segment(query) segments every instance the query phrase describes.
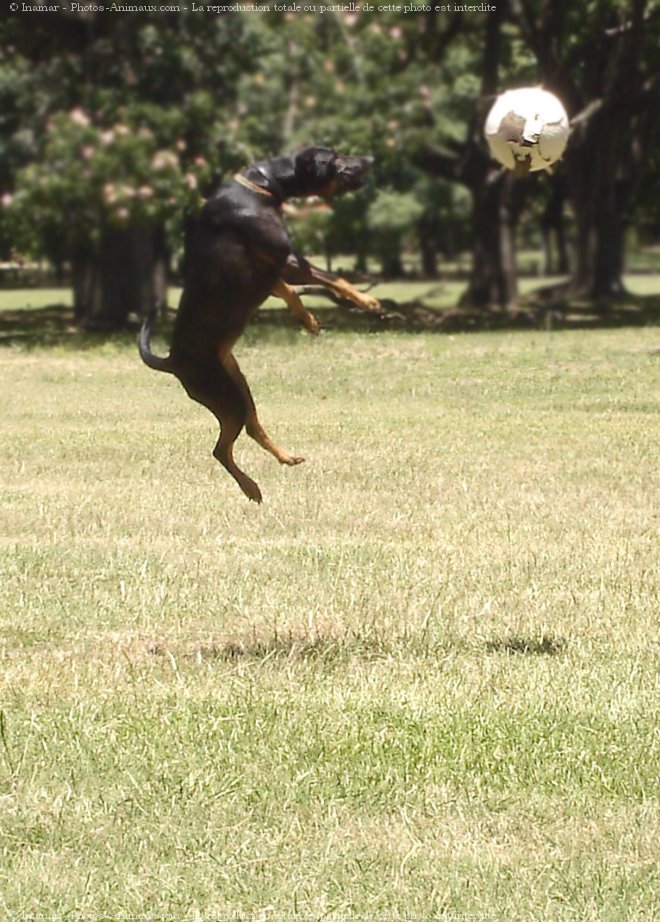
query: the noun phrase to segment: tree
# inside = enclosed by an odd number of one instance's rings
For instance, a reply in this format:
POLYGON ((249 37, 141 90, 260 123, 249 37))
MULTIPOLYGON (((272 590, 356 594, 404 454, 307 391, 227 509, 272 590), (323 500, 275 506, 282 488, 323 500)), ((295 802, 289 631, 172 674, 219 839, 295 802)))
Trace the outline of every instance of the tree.
POLYGON ((388 191, 380 192, 370 206, 368 213, 368 226, 372 240, 372 249, 381 259, 382 273, 387 277, 397 277, 405 274, 401 258, 402 244, 405 236, 413 231, 423 214, 423 205, 410 193, 404 194, 388 191))
POLYGON ((558 274, 566 276, 569 272, 569 261, 564 208, 567 193, 566 186, 566 173, 563 169, 549 176, 548 191, 541 215, 540 222, 543 246, 543 264, 542 275, 558 274))
MULTIPOLYGON (((659 135, 652 106, 657 97, 660 14, 649 0, 587 0, 579 7, 542 0, 507 0, 483 16, 420 10, 414 13, 231 13, 211 17, 194 13, 107 15, 90 12, 35 16, 30 29, 8 16, 0 24, 0 120, 5 140, 0 146, 0 197, 13 221, 0 217, 0 246, 4 230, 22 238, 57 264, 73 264, 78 318, 87 325, 120 326, 130 309, 138 313, 162 298, 164 267, 171 251, 179 248, 181 213, 211 191, 224 175, 253 160, 313 142, 377 156, 372 186, 309 225, 312 241, 330 259, 341 250, 355 253, 358 267, 364 268, 371 240, 383 254, 385 225, 417 229, 404 242, 421 247, 425 273, 436 272, 436 250, 451 251, 448 226, 465 236, 467 202, 471 210, 472 272, 462 303, 481 310, 511 310, 517 299, 515 248, 518 218, 533 187, 546 241, 554 234, 563 270, 567 266, 562 203, 569 196, 576 225, 576 256, 569 293, 604 299, 621 291, 624 231, 635 210, 649 224, 655 220, 649 185, 659 168, 651 150, 659 135), (523 183, 492 163, 482 136, 484 118, 497 93, 506 87, 542 82, 562 98, 573 117, 573 132, 565 160, 553 177, 536 175, 523 183), (406 218, 374 206, 377 187, 391 202, 423 204, 406 218)), ((398 269, 395 249, 389 244, 388 273, 398 269)))
POLYGON ((168 219, 177 215, 185 193, 194 201, 200 181, 209 170, 208 163, 199 157, 194 172, 183 173, 179 159, 170 149, 160 147, 156 132, 148 125, 162 114, 133 104, 130 111, 116 113, 119 120, 112 127, 100 128, 81 107, 50 117, 42 145, 42 159, 35 161, 18 173, 18 189, 10 202, 17 237, 29 245, 31 237, 55 263, 71 262, 76 320, 90 327, 111 329, 122 327, 129 312, 141 313, 156 300, 164 300, 166 245, 164 228, 168 219))
POLYGON ((512 18, 535 57, 545 87, 563 98, 572 116, 572 133, 565 159, 569 190, 576 221, 576 245, 572 278, 564 294, 583 297, 605 304, 607 300, 623 295, 624 235, 630 220, 635 191, 645 170, 640 140, 648 133, 648 122, 657 120, 660 32, 660 9, 646 0, 596 0, 575 6, 556 3, 551 0, 509 0, 512 18))
POLYGON ((31 93, 25 94, 21 125, 30 125, 31 144, 22 151, 26 166, 16 171, 16 156, 13 165, 13 189, 5 187, 4 202, 13 218, 13 233, 57 263, 66 260, 72 265, 76 317, 87 327, 113 329, 123 326, 130 312, 142 314, 164 298, 168 243, 183 211, 199 201, 201 191, 208 191, 224 170, 240 166, 242 159, 232 126, 239 82, 254 64, 260 50, 259 34, 252 34, 249 17, 216 16, 211 22, 192 15, 139 13, 113 18, 100 13, 63 12, 35 18, 34 29, 19 28, 16 20, 5 21, 2 66, 6 72, 31 70, 31 93))
POLYGON ((496 10, 485 18, 484 36, 478 97, 472 100, 472 115, 468 118, 466 136, 461 140, 449 138, 445 145, 447 152, 424 146, 415 154, 416 163, 432 175, 464 185, 471 193, 473 205, 473 234, 472 265, 468 287, 461 299, 461 306, 483 310, 514 310, 517 298, 517 276, 515 258, 515 230, 519 211, 513 176, 493 163, 485 147, 483 136, 483 124, 488 110, 498 91, 502 57, 504 5, 498 4, 496 10))

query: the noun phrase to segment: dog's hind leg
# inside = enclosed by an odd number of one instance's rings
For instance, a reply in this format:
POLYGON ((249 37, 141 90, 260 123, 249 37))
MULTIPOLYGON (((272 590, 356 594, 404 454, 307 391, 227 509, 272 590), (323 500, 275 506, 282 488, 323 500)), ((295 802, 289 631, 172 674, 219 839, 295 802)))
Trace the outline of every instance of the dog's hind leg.
POLYGON ((303 457, 295 457, 277 446, 270 438, 259 421, 253 398, 246 380, 235 358, 231 352, 226 352, 222 357, 223 365, 241 392, 246 405, 246 417, 245 424, 246 432, 260 445, 269 452, 281 463, 291 466, 296 465, 304 461, 303 457))
POLYGON ((213 451, 213 455, 236 481, 243 492, 249 499, 258 503, 262 503, 262 495, 259 487, 235 462, 233 456, 233 446, 249 417, 249 406, 240 388, 223 364, 218 361, 204 369, 196 369, 194 373, 188 376, 180 376, 183 384, 190 397, 208 408, 218 419, 221 429, 220 436, 213 451))

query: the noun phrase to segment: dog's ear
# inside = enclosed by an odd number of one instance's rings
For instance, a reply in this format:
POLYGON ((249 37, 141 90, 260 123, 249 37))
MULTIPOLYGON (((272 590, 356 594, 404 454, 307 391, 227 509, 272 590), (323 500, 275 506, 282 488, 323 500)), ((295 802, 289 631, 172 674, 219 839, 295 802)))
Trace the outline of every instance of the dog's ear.
POLYGON ((299 152, 296 156, 296 175, 305 187, 310 189, 323 186, 334 177, 334 163, 336 159, 336 153, 331 148, 309 147, 299 152))

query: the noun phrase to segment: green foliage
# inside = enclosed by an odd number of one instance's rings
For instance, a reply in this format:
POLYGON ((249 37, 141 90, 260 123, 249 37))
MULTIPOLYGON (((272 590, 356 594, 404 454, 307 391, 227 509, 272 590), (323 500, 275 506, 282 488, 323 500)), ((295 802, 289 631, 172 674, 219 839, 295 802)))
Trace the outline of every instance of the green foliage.
POLYGON ((413 229, 423 214, 423 206, 412 193, 399 193, 389 190, 381 190, 369 207, 367 214, 367 222, 372 252, 380 258, 385 275, 396 275, 401 273, 400 256, 404 240, 413 229))
POLYGON ((289 227, 296 246, 302 252, 313 254, 330 253, 329 241, 334 215, 327 209, 313 210, 305 214, 300 218, 289 222, 289 227))
POLYGON ((392 191, 381 190, 370 206, 368 212, 368 223, 371 231, 380 234, 390 234, 403 235, 413 228, 417 220, 421 217, 423 210, 422 204, 411 193, 403 194, 392 191))
MULTIPOLYGON (((414 192, 430 211, 430 197, 419 197, 420 171, 411 165, 421 149, 433 148, 455 156, 473 134, 482 83, 485 35, 489 17, 456 13, 288 13, 211 15, 188 12, 170 15, 142 13, 109 18, 95 13, 86 21, 66 14, 34 21, 34 29, 19 28, 17 16, 0 23, 0 196, 16 195, 14 214, 0 217, 0 234, 18 235, 17 214, 23 205, 35 208, 32 220, 23 224, 22 237, 37 253, 73 245, 77 236, 92 241, 99 222, 164 222, 191 203, 196 181, 203 196, 209 194, 225 174, 253 160, 313 142, 376 155, 376 184, 404 195, 414 192), (160 150, 177 159, 155 177, 148 176, 148 166, 160 150), (90 125, 70 126, 70 113, 81 111, 90 125), (107 143, 103 140, 123 126, 131 133, 107 143)), ((617 70, 609 54, 613 39, 602 37, 625 24, 627 5, 614 0, 597 0, 562 10, 556 5, 529 3, 530 11, 546 23, 548 49, 562 64, 556 79, 573 84, 572 112, 588 101, 599 74, 612 75, 617 70)), ((502 25, 498 75, 499 87, 540 82, 545 75, 518 17, 511 10, 502 25)), ((325 249, 334 249, 333 236, 353 241, 365 227, 369 196, 362 197, 357 208, 341 208, 334 219, 321 219, 310 233, 325 233, 325 249)), ((658 170, 650 169, 655 133, 647 130, 649 150, 638 163, 638 200, 648 212, 649 189, 658 170)), ((642 66, 646 66, 657 48, 659 20, 651 17, 645 29, 642 66)), ((437 214, 444 222, 448 205, 437 214)))
POLYGON ((80 31, 80 21, 62 14, 57 17, 52 35, 38 20, 33 33, 15 31, 15 21, 0 27, 12 44, 0 53, 0 100, 8 103, 1 118, 7 140, 0 148, 0 190, 5 208, 2 220, 5 235, 24 248, 60 259, 81 244, 98 248, 105 226, 162 226, 211 190, 224 171, 237 168, 244 160, 234 122, 238 85, 259 55, 261 42, 248 17, 223 17, 207 22, 190 15, 165 16, 142 14, 128 18, 119 16, 113 27, 80 31))

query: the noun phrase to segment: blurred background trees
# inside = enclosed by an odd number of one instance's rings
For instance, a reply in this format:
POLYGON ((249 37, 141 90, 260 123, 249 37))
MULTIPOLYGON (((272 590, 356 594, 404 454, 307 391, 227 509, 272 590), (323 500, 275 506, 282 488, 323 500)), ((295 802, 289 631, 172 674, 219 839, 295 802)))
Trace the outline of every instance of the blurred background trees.
POLYGON ((328 212, 301 218, 294 228, 306 248, 332 264, 338 254, 352 254, 354 265, 394 277, 413 272, 428 279, 443 273, 460 251, 472 254, 462 305, 484 312, 516 310, 519 248, 535 246, 543 255, 545 268, 563 276, 552 297, 587 297, 601 310, 624 294, 622 277, 630 227, 651 242, 660 237, 659 181, 660 13, 652 0, 590 0, 575 6, 544 0, 507 0, 493 14, 437 13, 113 13, 4 14, 0 24, 0 260, 16 251, 47 262, 73 288, 76 319, 87 328, 116 329, 165 298, 166 279, 176 273, 180 257, 183 219, 223 180, 250 161, 313 142, 376 155, 377 168, 369 189, 328 212), (482 136, 483 119, 496 94, 510 86, 540 83, 561 97, 575 125, 567 155, 554 173, 515 179, 490 161, 482 136))

